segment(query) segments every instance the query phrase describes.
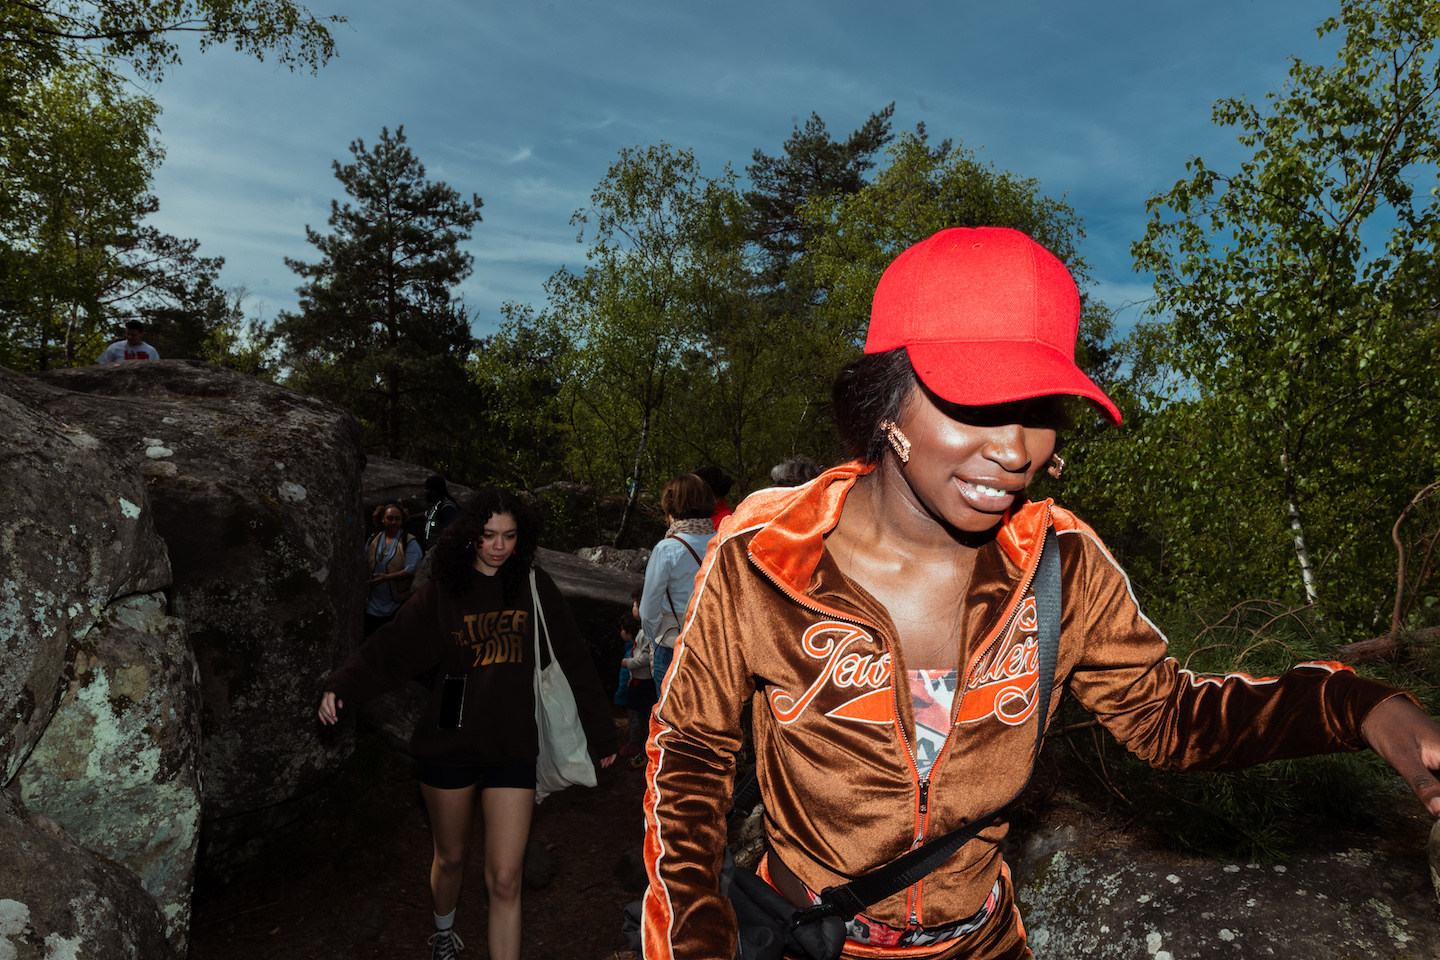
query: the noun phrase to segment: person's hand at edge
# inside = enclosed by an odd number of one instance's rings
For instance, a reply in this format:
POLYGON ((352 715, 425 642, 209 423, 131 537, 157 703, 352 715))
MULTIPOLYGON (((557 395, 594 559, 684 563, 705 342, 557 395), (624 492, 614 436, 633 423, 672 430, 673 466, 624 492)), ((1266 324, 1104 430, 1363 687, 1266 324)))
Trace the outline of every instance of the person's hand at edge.
POLYGON ((338 710, 343 707, 343 701, 339 700, 333 691, 326 691, 322 696, 321 702, 317 712, 320 723, 328 725, 335 724, 338 720, 338 710))
POLYGON ((1406 782, 1432 815, 1440 817, 1440 784, 1434 772, 1440 769, 1440 725, 1405 696, 1397 695, 1374 707, 1362 723, 1361 734, 1369 746, 1392 766, 1406 782))
POLYGON ((618 754, 612 754, 600 760, 601 769, 607 768, 613 764, 618 754))

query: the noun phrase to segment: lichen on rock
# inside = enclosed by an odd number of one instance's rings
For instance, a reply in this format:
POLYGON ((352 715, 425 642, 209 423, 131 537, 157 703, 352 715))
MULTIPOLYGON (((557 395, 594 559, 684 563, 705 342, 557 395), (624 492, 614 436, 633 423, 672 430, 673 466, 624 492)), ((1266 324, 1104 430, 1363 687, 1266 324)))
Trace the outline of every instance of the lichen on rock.
POLYGON ((197 768, 199 749, 199 689, 183 622, 165 614, 165 597, 159 593, 132 596, 113 603, 75 657, 68 686, 55 716, 17 776, 22 802, 56 822, 82 847, 130 869, 160 904, 172 944, 182 953, 186 942, 199 833, 201 797, 197 768))

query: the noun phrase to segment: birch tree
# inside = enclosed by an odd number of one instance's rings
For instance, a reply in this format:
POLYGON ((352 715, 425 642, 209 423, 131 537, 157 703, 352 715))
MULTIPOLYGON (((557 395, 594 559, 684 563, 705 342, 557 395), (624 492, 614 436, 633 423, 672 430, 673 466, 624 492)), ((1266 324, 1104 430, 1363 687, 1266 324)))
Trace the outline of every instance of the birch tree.
POLYGON ((728 168, 717 178, 703 177, 693 153, 663 144, 623 150, 592 193, 589 206, 576 212, 570 222, 581 229, 576 242, 588 243, 586 267, 576 273, 563 268, 548 280, 546 322, 557 326, 574 344, 571 369, 562 398, 571 416, 579 474, 602 489, 628 488, 627 504, 615 540, 620 544, 627 534, 641 486, 669 481, 663 474, 679 458, 651 452, 656 421, 669 396, 686 350, 697 349, 696 322, 703 290, 710 286, 705 222, 723 198, 736 195, 735 176, 728 168))
POLYGON ((1414 492, 1437 477, 1436 309, 1440 304, 1440 184, 1434 162, 1440 154, 1440 66, 1434 55, 1440 8, 1417 0, 1350 0, 1317 31, 1342 41, 1336 61, 1326 66, 1293 60, 1287 85, 1259 105, 1232 98, 1216 103, 1213 118, 1253 154, 1232 171, 1214 169, 1198 156, 1187 162, 1188 176, 1152 199, 1146 236, 1133 247, 1137 265, 1156 276, 1149 332, 1156 356, 1180 375, 1169 402, 1204 408, 1212 440, 1207 461, 1242 484, 1189 491, 1187 499, 1225 514, 1224 499, 1239 494, 1265 517, 1252 550, 1291 552, 1295 595, 1355 622, 1378 603, 1386 576, 1367 576, 1366 565, 1386 547, 1384 533, 1414 492))

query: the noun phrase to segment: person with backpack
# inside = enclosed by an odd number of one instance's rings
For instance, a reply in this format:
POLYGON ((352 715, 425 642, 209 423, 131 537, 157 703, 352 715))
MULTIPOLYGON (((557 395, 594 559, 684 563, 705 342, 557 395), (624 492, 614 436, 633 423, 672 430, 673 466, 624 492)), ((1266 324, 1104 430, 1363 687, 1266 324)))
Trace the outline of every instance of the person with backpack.
POLYGON ((647 565, 639 612, 642 632, 656 644, 651 665, 658 697, 663 692, 665 677, 673 656, 674 646, 702 559, 716 529, 711 519, 715 504, 714 495, 706 482, 694 474, 684 474, 671 480, 662 491, 661 507, 668 525, 665 536, 653 548, 647 565))
POLYGON ((424 483, 424 495, 427 505, 423 530, 424 550, 428 552, 435 546, 444 530, 452 523, 459 513, 459 509, 449 494, 445 479, 438 474, 427 477, 424 483))
POLYGON ((401 604, 409 597, 415 571, 424 555, 418 540, 401 529, 408 518, 407 510, 396 504, 387 504, 376 508, 372 519, 382 528, 366 544, 367 596, 364 619, 364 636, 368 637, 378 628, 393 619, 401 604))

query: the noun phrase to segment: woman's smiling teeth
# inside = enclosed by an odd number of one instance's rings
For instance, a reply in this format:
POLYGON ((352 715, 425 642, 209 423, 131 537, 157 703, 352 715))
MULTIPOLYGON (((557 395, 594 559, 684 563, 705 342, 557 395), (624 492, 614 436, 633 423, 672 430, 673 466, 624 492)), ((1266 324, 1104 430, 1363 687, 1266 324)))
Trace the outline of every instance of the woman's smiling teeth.
POLYGON ((988 484, 961 479, 958 484, 961 495, 978 509, 988 513, 1008 509, 1016 492, 995 487, 988 484))

